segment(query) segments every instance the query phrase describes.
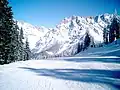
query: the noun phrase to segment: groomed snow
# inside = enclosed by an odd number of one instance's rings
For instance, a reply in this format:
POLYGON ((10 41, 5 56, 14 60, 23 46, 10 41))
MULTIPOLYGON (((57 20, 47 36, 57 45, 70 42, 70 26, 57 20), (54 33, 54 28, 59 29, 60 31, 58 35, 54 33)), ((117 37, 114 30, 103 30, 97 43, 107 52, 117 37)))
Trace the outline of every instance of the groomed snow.
POLYGON ((0 90, 119 90, 120 86, 120 65, 119 58, 113 59, 114 58, 109 59, 105 58, 106 59, 98 58, 100 59, 92 58, 71 58, 67 57, 69 58, 56 59, 42 60, 37 60, 21 61, 9 64, 4 65, 0 65, 0 90))

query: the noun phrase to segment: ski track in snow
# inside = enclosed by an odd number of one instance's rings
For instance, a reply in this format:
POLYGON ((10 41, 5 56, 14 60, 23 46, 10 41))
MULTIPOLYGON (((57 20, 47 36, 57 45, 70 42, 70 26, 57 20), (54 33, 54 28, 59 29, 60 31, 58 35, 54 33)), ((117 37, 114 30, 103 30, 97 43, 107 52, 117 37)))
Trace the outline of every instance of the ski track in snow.
POLYGON ((4 65, 0 65, 0 90, 119 90, 120 84, 120 64, 118 60, 120 60, 120 59, 114 58, 109 59, 105 58, 104 59, 98 58, 97 59, 93 58, 64 58, 60 59, 56 59, 52 60, 53 59, 45 60, 37 60, 21 61, 9 64, 4 65))

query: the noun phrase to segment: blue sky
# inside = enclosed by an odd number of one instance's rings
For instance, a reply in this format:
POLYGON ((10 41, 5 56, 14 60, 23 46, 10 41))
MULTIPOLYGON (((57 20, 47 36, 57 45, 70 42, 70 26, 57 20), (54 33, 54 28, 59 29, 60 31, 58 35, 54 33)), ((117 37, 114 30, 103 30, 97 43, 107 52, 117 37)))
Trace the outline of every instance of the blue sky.
POLYGON ((71 15, 88 16, 95 16, 100 14, 109 13, 114 13, 115 8, 120 16, 120 0, 8 0, 12 8, 14 14, 14 18, 18 20, 22 20, 30 23, 34 25, 49 27, 53 27, 57 24, 63 19, 66 17, 73 16, 71 15))

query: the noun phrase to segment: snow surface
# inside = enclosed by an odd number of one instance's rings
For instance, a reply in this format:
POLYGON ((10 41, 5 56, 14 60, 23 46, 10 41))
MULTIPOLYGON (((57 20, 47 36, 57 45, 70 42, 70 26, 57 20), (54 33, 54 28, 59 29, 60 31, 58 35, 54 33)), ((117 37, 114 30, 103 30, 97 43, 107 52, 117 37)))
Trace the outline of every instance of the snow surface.
POLYGON ((71 59, 67 58, 69 59, 64 59, 60 60, 56 59, 52 60, 53 59, 45 60, 36 60, 22 61, 14 63, 12 63, 8 65, 4 65, 0 66, 0 90, 119 90, 120 86, 120 64, 119 59, 100 59, 98 60, 94 58, 90 59, 84 59, 80 58, 76 59, 73 58, 71 59))
POLYGON ((33 60, 25 61, 21 61, 9 64, 1 65, 0 66, 0 90, 119 90, 120 88, 120 56, 119 58, 120 52, 120 48, 119 44, 115 44, 113 42, 111 46, 91 49, 85 50, 88 52, 84 52, 80 53, 74 57, 62 57, 49 59, 33 60), (102 54, 107 54, 107 56, 103 56, 105 55, 102 54), (94 53, 92 51, 96 52, 95 53, 95 56, 94 53), (91 56, 90 52, 93 54, 91 56), (99 56, 102 55, 103 55, 102 57, 99 56), (111 53, 110 51, 111 49, 111 53), (111 55, 112 53, 112 57, 111 55))
POLYGON ((120 58, 120 39, 117 39, 117 40, 110 44, 106 45, 105 45, 102 47, 90 48, 84 51, 82 51, 76 55, 74 56, 79 57, 96 57, 94 56, 101 57, 113 57, 120 58))

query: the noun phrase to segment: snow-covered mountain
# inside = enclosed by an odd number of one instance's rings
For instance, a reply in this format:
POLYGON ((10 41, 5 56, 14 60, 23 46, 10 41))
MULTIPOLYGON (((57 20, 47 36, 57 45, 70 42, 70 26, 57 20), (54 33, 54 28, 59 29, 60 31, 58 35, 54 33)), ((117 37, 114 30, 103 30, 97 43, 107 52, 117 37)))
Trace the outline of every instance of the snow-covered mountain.
MULTIPOLYGON (((98 45, 102 43, 103 43, 103 31, 107 26, 111 24, 114 14, 109 14, 105 13, 107 14, 100 15, 93 17, 88 17, 74 16, 67 18, 66 18, 59 23, 56 27, 52 29, 48 29, 44 27, 37 27, 30 24, 24 22, 18 21, 18 26, 23 28, 24 30, 25 36, 27 36, 30 43, 31 48, 34 55, 33 56, 35 57, 32 57, 38 59, 41 58, 45 57, 62 56, 70 56, 76 54, 78 50, 78 46, 79 44, 85 47, 85 43, 84 43, 87 37, 87 33, 89 36, 90 40, 90 44, 93 45, 93 44, 98 45)), ((117 15, 117 18, 120 22, 120 16, 117 15)))
POLYGON ((32 25, 23 21, 18 21, 17 19, 17 26, 18 24, 19 28, 22 28, 24 33, 24 36, 26 39, 27 37, 30 45, 30 49, 31 49, 35 48, 36 42, 41 38, 39 37, 43 37, 48 30, 49 32, 49 29, 42 26, 41 27, 35 26, 32 25))

